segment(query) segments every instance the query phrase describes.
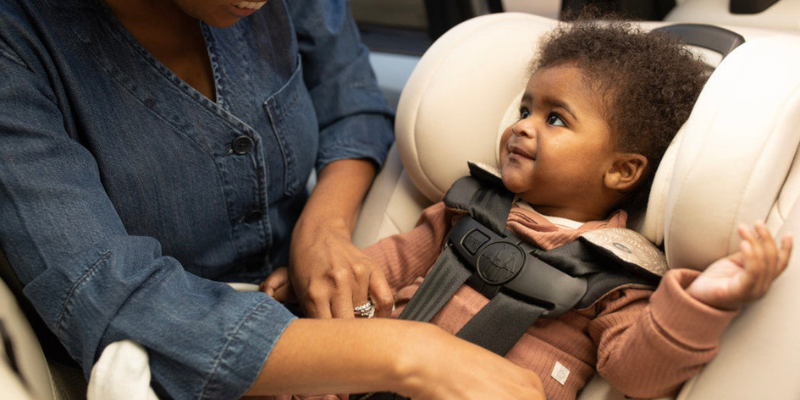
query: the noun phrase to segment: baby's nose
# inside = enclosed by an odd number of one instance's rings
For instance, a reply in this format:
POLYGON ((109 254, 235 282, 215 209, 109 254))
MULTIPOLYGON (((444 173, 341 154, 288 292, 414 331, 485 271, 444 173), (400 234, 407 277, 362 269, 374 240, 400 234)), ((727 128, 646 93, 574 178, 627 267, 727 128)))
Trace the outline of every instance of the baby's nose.
POLYGON ((532 123, 527 119, 523 119, 512 125, 512 131, 516 136, 533 137, 535 134, 535 130, 532 123))

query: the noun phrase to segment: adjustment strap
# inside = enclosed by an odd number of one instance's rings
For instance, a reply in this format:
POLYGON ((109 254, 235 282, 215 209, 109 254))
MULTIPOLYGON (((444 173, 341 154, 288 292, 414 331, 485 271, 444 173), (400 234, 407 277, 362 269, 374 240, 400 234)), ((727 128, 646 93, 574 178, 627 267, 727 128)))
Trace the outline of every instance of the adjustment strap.
POLYGON ((499 190, 488 187, 480 187, 474 194, 470 200, 468 207, 469 214, 476 220, 496 233, 502 235, 504 233, 509 214, 513 204, 514 194, 507 190, 499 190))
POLYGON ((414 295, 398 317, 399 319, 429 322, 444 305, 455 293, 461 285, 465 283, 472 273, 462 266, 453 250, 450 246, 446 246, 444 250, 414 295))
POLYGON ((523 335, 528 328, 545 312, 545 308, 512 297, 500 292, 468 322, 455 336, 461 338, 487 349, 501 356, 505 355, 523 335))

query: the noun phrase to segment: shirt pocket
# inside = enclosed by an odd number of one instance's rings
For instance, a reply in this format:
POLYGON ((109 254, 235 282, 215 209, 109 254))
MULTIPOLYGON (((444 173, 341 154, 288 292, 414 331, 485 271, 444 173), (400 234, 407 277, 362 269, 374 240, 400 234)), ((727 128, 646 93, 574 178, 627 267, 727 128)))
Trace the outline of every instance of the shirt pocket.
POLYGON ((306 182, 315 164, 319 142, 319 127, 313 103, 303 80, 302 66, 299 56, 295 69, 286 84, 277 92, 269 97, 264 103, 264 107, 269 119, 283 159, 284 172, 283 177, 285 196, 293 196, 305 187, 306 182))

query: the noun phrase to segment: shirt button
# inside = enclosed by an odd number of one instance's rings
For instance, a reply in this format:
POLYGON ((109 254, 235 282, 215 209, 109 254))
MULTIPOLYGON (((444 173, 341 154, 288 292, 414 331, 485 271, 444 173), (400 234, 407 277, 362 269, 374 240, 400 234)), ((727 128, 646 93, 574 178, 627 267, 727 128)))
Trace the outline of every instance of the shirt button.
POLYGON ((243 135, 234 139, 232 143, 232 147, 233 151, 237 154, 242 155, 249 153, 254 147, 254 142, 249 136, 243 135))

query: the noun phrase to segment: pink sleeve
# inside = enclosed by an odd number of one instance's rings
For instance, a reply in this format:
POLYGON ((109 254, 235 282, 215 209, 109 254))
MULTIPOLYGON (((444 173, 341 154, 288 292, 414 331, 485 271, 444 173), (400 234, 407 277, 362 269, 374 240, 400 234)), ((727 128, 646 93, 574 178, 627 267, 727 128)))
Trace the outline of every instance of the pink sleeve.
POLYGON ((446 222, 446 208, 443 202, 439 202, 425 209, 420 217, 415 228, 407 232, 382 239, 377 243, 368 247, 364 250, 366 254, 376 260, 382 269, 394 294, 401 288, 406 286, 418 277, 424 277, 437 259, 442 250, 444 239, 449 227, 446 222))
POLYGON ((666 274, 655 292, 632 289, 625 289, 603 300, 597 317, 589 326, 589 333, 598 345, 597 371, 627 396, 650 398, 674 394, 684 382, 693 376, 718 353, 720 337, 737 313, 715 309, 699 302, 686 293, 685 289, 700 273, 696 271, 675 269, 666 274))

